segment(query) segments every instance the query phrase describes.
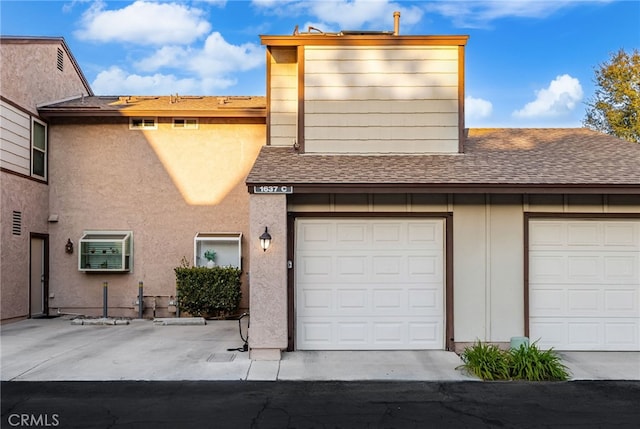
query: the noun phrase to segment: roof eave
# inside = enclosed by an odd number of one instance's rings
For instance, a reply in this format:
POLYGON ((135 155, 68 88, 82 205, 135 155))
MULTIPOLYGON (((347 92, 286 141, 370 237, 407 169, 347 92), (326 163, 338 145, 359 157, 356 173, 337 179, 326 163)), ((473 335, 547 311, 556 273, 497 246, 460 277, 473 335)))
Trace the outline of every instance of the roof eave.
POLYGON ((455 183, 438 184, 434 183, 381 183, 377 184, 367 183, 305 183, 266 181, 254 181, 246 181, 249 193, 253 193, 253 186, 285 185, 293 186, 293 193, 310 193, 389 193, 470 194, 568 194, 640 194, 640 184, 489 184, 475 183, 471 184, 455 183))
POLYGON ((80 109, 72 108, 40 108, 39 113, 43 118, 76 117, 201 117, 213 117, 234 118, 253 117, 266 118, 266 109, 264 108, 218 110, 214 109, 210 110, 120 110, 109 110, 85 108, 80 109))
POLYGON ((260 35, 262 45, 273 46, 331 45, 361 45, 400 46, 404 45, 441 46, 465 46, 469 37, 468 35, 431 35, 425 36, 409 35, 403 36, 385 35, 350 35, 328 34, 302 34, 304 35, 284 36, 260 35))

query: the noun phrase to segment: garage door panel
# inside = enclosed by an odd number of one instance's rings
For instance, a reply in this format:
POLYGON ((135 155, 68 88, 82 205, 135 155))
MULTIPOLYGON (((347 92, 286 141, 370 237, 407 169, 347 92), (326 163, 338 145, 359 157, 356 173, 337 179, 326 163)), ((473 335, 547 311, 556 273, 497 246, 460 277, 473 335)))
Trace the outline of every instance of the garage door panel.
POLYGON ((296 347, 302 349, 342 350, 347 349, 442 349, 444 345, 444 279, 443 220, 365 219, 338 219, 330 220, 298 219, 296 223, 296 283, 295 287, 296 347), (309 228, 317 223, 320 228, 309 228))
POLYGON ((640 350, 640 233, 640 220, 612 220, 531 220, 530 225, 529 266, 529 308, 530 312, 529 329, 532 340, 540 339, 539 345, 565 350, 640 350))

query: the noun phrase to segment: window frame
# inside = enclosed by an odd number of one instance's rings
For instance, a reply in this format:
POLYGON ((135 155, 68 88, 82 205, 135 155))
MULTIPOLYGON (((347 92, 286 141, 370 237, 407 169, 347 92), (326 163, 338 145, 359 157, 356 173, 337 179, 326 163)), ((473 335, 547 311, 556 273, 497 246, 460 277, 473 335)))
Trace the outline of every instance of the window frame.
POLYGON ((129 124, 129 130, 158 130, 158 122, 157 117, 130 117, 129 124), (134 121, 141 121, 141 125, 139 126, 134 125, 134 121), (153 123, 152 125, 148 125, 146 121, 152 121, 153 123))
POLYGON ((175 117, 172 121, 172 129, 187 130, 197 130, 199 127, 199 123, 198 118, 175 117), (183 121, 183 126, 179 126, 175 123, 178 121, 183 121))
POLYGON ((31 130, 30 173, 31 177, 32 177, 46 181, 48 176, 48 124, 32 116, 31 119, 31 130), (43 127, 44 142, 44 148, 37 147, 36 142, 36 127, 35 123, 43 127), (42 153, 43 159, 43 174, 41 175, 35 171, 35 151, 42 153))

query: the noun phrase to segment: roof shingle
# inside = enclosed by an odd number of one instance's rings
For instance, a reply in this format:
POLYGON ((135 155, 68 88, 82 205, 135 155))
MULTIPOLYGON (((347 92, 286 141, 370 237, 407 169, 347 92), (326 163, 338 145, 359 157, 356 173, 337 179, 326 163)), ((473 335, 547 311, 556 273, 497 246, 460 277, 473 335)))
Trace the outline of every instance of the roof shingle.
POLYGON ((247 179, 247 185, 266 184, 315 185, 374 185, 451 186, 455 185, 530 186, 560 185, 565 186, 629 186, 640 192, 640 145, 587 129, 469 129, 462 154, 379 154, 355 155, 333 154, 298 154, 292 148, 264 146, 247 179))

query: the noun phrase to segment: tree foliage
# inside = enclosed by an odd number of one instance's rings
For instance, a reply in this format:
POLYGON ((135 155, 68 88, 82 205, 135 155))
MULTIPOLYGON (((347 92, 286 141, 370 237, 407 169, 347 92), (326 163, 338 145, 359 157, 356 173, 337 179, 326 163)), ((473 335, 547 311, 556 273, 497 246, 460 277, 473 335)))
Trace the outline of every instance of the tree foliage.
POLYGON ((583 124, 586 127, 633 142, 640 142, 640 52, 636 49, 630 54, 621 49, 616 53, 611 55, 610 60, 600 65, 595 71, 595 77, 596 91, 594 97, 587 103, 588 107, 583 124))

